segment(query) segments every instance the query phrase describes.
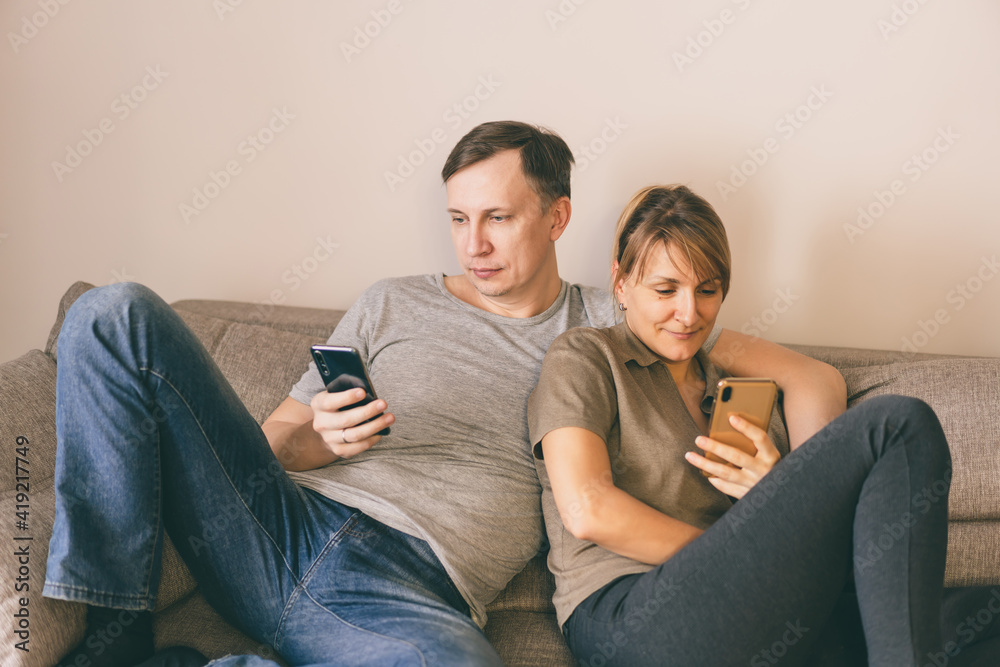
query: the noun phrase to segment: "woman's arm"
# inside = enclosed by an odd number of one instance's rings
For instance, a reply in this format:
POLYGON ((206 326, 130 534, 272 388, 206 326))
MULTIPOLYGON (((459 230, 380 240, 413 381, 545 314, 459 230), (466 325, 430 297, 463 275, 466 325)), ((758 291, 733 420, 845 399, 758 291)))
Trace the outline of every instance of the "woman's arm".
POLYGON ((829 365, 760 338, 723 329, 717 342, 710 352, 710 361, 730 375, 745 377, 769 377, 775 380, 783 390, 784 410, 791 449, 796 448, 846 410, 846 384, 839 371, 829 365))
POLYGON ((702 530, 663 514, 614 486, 606 443, 600 436, 586 429, 575 427, 562 427, 549 432, 542 439, 544 461, 562 523, 569 532, 579 539, 593 542, 613 552, 652 565, 664 562, 701 534, 702 530))

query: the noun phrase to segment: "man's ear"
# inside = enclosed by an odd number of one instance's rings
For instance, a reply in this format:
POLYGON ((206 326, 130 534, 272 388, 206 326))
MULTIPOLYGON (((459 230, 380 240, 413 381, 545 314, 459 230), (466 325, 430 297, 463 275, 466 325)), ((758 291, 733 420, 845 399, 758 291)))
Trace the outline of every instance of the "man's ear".
POLYGON ((570 220, 572 209, 570 199, 563 195, 551 204, 549 214, 551 217, 550 240, 554 242, 563 234, 570 220))

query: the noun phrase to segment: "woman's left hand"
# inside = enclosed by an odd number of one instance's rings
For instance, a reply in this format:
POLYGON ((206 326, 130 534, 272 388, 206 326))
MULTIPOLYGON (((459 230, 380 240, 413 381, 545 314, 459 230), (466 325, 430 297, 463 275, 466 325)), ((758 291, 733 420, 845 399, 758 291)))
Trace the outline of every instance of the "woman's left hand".
POLYGON ((780 459, 780 455, 766 431, 734 414, 730 418, 730 422, 735 429, 748 437, 756 445, 757 453, 753 456, 736 448, 704 436, 696 438, 697 446, 730 463, 723 463, 712 461, 694 452, 689 452, 684 455, 688 462, 711 475, 708 479, 716 488, 730 496, 740 498, 771 470, 780 459))

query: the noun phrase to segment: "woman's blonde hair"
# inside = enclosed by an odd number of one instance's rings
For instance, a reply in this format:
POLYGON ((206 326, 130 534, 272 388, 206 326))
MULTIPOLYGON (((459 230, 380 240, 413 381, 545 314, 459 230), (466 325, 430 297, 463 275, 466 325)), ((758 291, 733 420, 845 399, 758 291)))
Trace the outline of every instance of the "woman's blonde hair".
POLYGON ((731 256, 726 232, 719 216, 708 202, 683 185, 647 186, 635 194, 626 205, 617 222, 613 258, 618 264, 618 269, 612 277, 612 294, 618 281, 634 275, 642 276, 651 251, 659 243, 663 243, 668 253, 680 251, 700 280, 719 279, 724 299, 730 286, 731 256))

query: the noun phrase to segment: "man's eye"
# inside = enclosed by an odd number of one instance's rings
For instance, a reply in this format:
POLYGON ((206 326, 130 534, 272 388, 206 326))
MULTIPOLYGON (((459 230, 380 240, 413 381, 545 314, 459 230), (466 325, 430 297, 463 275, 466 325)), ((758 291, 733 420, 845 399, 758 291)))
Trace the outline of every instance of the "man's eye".
POLYGON ((501 222, 506 220, 510 216, 505 216, 497 215, 495 216, 491 216, 491 220, 495 221, 496 222, 501 222))
POLYGON ((663 295, 671 295, 675 293, 675 290, 669 289, 659 289, 661 290, 656 290, 657 293, 663 295))
POLYGON ((453 223, 460 224, 465 222, 465 219, 460 217, 452 217, 451 220, 453 223))
POLYGON ((716 294, 718 290, 714 289, 702 289, 701 292, 704 295, 708 296, 712 296, 716 294))

